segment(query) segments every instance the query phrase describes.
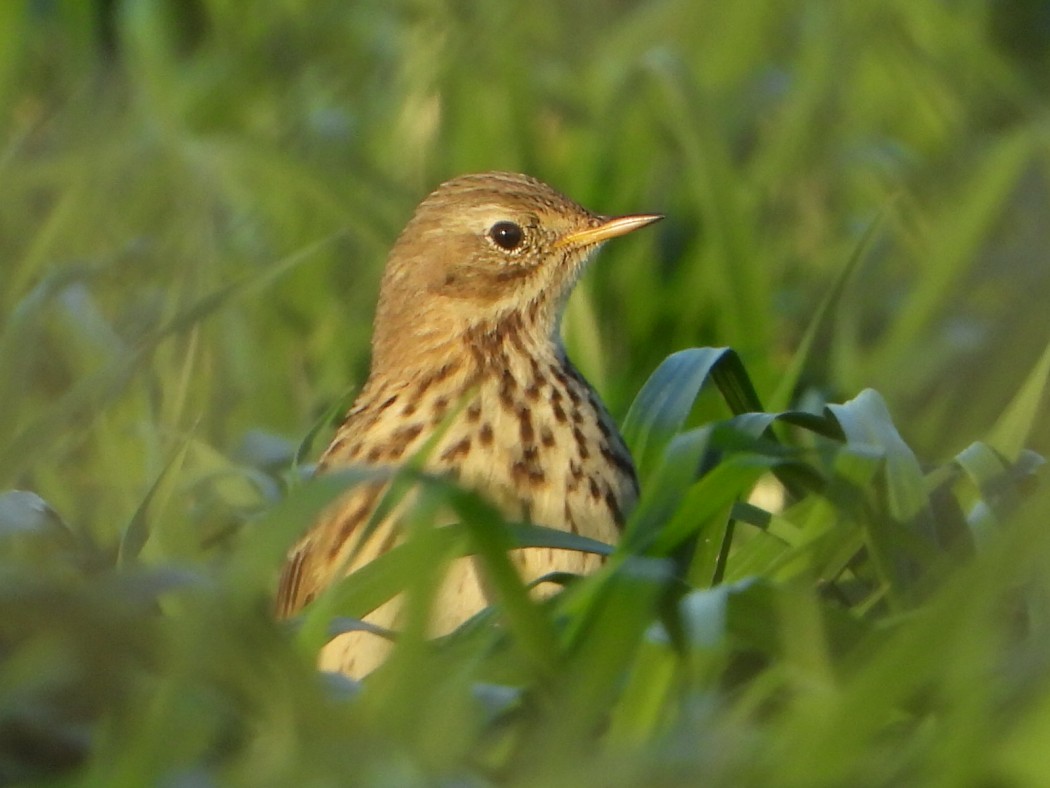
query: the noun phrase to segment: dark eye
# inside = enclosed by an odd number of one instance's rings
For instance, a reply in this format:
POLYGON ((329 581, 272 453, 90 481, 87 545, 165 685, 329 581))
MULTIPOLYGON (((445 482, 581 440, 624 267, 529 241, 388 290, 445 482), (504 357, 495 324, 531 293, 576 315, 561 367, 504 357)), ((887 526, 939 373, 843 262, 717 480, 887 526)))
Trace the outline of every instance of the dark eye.
POLYGON ((508 251, 516 249, 522 242, 524 235, 522 228, 518 224, 508 221, 501 221, 492 226, 489 232, 489 236, 494 243, 501 248, 508 251))

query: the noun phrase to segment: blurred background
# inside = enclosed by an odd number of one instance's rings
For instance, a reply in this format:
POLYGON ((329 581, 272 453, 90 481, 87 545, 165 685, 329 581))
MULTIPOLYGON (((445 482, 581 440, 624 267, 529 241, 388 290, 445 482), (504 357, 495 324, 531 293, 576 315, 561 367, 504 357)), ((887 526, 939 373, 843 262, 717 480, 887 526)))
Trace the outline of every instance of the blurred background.
MULTIPOLYGON (((1050 540, 1048 495, 1018 508, 1037 460, 1019 444, 1050 454, 1050 420, 1037 413, 1050 365, 1050 3, 1038 0, 681 0, 469 3, 464 0, 0 0, 0 784, 48 779, 88 785, 485 785, 518 775, 517 785, 1050 785, 1050 540), (697 482, 670 469, 691 498, 656 483, 648 520, 696 540, 690 594, 666 561, 632 555, 621 567, 581 581, 543 617, 526 605, 446 649, 402 648, 360 695, 318 678, 313 662, 332 611, 355 615, 375 575, 344 582, 338 607, 318 606, 299 630, 272 619, 271 592, 287 545, 330 499, 297 480, 327 441, 334 418, 367 377, 372 316, 385 254, 417 203, 446 177, 492 168, 529 172, 600 213, 665 212, 665 222, 609 245, 575 290, 563 328, 570 353, 619 419, 666 355, 690 346, 732 346, 740 355, 767 410, 867 402, 845 445, 784 430, 795 453, 749 445, 697 482), (776 517, 725 501, 748 492, 766 460, 788 456, 829 483, 776 517), (932 516, 967 533, 933 556, 911 537, 932 516), (565 625, 546 642, 527 622, 565 625), (894 426, 930 472, 920 472, 894 426), (913 551, 930 571, 909 571, 913 551)), ((424 601, 432 555, 420 552, 386 574, 388 594, 408 585, 424 601)), ((715 394, 700 397, 694 423, 728 415, 715 394)))
MULTIPOLYGON (((0 486, 35 489, 68 518, 104 538, 116 532, 181 444, 195 515, 219 528, 228 509, 268 497, 253 469, 283 463, 320 417, 365 380, 372 310, 386 251, 418 201, 442 179, 471 170, 508 169, 535 174, 597 212, 666 212, 662 225, 607 248, 574 295, 564 327, 570 352, 619 418, 662 357, 687 346, 728 345, 740 352, 763 398, 770 398, 820 303, 852 258, 860 259, 832 318, 822 325, 792 403, 841 401, 870 386, 883 393, 905 438, 929 461, 942 461, 983 434, 1021 384, 1049 338, 1050 4, 1033 0, 881 0, 739 3, 607 0, 593 3, 283 0, 245 5, 221 0, 6 0, 0 9, 0 407, 0 486)), ((1050 426, 1037 424, 1033 448, 1050 450, 1050 426)))

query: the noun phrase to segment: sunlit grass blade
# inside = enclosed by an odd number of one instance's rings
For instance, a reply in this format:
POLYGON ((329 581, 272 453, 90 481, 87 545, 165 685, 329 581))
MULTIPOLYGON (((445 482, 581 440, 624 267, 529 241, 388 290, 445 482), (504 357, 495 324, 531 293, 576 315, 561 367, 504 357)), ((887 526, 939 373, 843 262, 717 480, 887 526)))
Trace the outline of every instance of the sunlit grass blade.
POLYGON ((301 475, 303 467, 307 464, 309 455, 313 448, 314 442, 320 433, 330 428, 333 423, 351 407, 356 392, 349 392, 334 401, 320 416, 315 419, 300 441, 295 452, 292 465, 293 478, 297 478, 301 475))
POLYGON ((348 468, 312 479, 290 492, 288 496, 250 522, 239 537, 246 546, 244 550, 238 550, 224 569, 232 587, 237 588, 249 598, 262 594, 269 595, 277 570, 292 545, 310 523, 316 522, 326 508, 353 486, 386 478, 384 473, 362 468, 348 468))
MULTIPOLYGON (((745 496, 756 481, 776 464, 776 460, 752 455, 736 455, 723 461, 697 481, 685 495, 675 515, 657 534, 652 549, 656 555, 666 555, 685 540, 701 531, 704 523, 730 507, 737 498, 745 496)), ((720 544, 719 534, 710 534, 712 538, 720 544)))
POLYGON ((531 759, 515 764, 521 774, 532 774, 542 783, 551 768, 564 767, 566 760, 582 757, 588 749, 587 743, 595 727, 604 717, 606 708, 619 692, 623 672, 634 660, 656 604, 673 576, 670 562, 637 558, 629 560, 604 578, 602 592, 586 612, 586 623, 577 630, 578 636, 573 641, 571 654, 553 681, 552 700, 556 700, 559 713, 531 726, 525 734, 528 744, 522 752, 544 752, 545 759, 537 761, 531 759))
POLYGON ((1050 377, 1050 344, 1047 344, 1028 377, 1021 385, 1016 395, 1003 411, 987 438, 987 442, 1007 458, 1015 459, 1023 448, 1028 439, 1037 416, 1041 412, 1046 413, 1048 399, 1046 395, 1047 382, 1050 377))
POLYGON ((870 446, 882 453, 885 459, 885 472, 888 513, 900 524, 910 524, 930 539, 934 538, 930 525, 929 502, 921 467, 910 447, 904 442, 893 423, 884 401, 876 391, 867 388, 852 400, 840 405, 832 404, 827 407, 840 424, 850 446, 870 446))
POLYGON ((556 665, 559 651, 554 630, 542 610, 531 600, 518 572, 511 563, 508 553, 515 545, 512 532, 502 527, 503 520, 496 509, 473 494, 454 491, 451 498, 455 509, 468 531, 472 548, 484 569, 485 577, 501 607, 502 617, 507 627, 515 636, 515 641, 540 672, 551 672, 556 665))
POLYGON ((515 547, 540 547, 573 550, 607 556, 612 554, 614 547, 603 542, 559 529, 524 523, 508 523, 506 527, 515 547))
POLYGON ((632 452, 641 477, 645 479, 652 470, 665 446, 684 424, 703 385, 709 378, 714 380, 734 413, 761 409, 757 396, 736 354, 728 348, 693 348, 671 354, 650 377, 630 407, 623 425, 623 434, 632 452))
POLYGON ((1021 452, 1016 465, 1011 465, 993 447, 981 442, 975 442, 956 455, 953 462, 962 469, 971 482, 977 494, 962 496, 963 506, 967 508, 966 519, 978 548, 985 545, 999 528, 1004 518, 1012 514, 1020 503, 1024 490, 1030 478, 1045 462, 1043 458, 1031 452, 1021 452))

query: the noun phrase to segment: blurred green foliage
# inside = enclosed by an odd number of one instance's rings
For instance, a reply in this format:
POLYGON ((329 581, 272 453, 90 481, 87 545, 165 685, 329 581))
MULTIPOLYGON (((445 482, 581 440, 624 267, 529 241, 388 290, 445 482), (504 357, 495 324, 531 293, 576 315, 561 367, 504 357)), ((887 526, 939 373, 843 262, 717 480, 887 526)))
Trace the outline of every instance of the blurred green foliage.
MULTIPOLYGON (((0 4, 0 489, 32 490, 0 498, 0 782, 60 774, 86 784, 322 784, 516 781, 531 784, 1046 784, 1048 661, 1046 494, 1024 503, 1036 462, 1022 447, 1050 452, 1050 423, 1042 411, 1050 335, 1050 133, 1046 71, 1050 58, 1050 20, 1044 2, 882 0, 739 3, 637 2, 476 4, 417 0, 280 0, 248 6, 223 0, 6 0, 0 4), (314 621, 293 637, 269 618, 266 599, 285 547, 337 489, 302 483, 292 460, 300 440, 367 376, 369 325, 385 252, 417 201, 446 176, 486 169, 525 170, 599 212, 662 211, 669 218, 651 231, 609 246, 578 287, 564 325, 569 352, 620 417, 666 355, 693 346, 732 346, 743 365, 687 354, 651 380, 677 393, 676 409, 639 396, 627 426, 652 491, 607 572, 573 588, 551 609, 516 608, 501 630, 481 627, 433 654, 408 636, 386 673, 351 700, 313 675, 314 621), (768 471, 799 494, 781 514, 739 503, 768 471), (747 392, 750 383, 771 412, 767 421, 731 415, 762 408, 747 392), (712 450, 725 460, 699 480, 693 470, 712 450), (712 362, 715 385, 692 404, 712 362)), ((498 552, 476 536, 486 512, 455 497, 470 538, 498 573, 498 552)), ((392 581, 419 576, 419 551, 409 551, 392 581)))

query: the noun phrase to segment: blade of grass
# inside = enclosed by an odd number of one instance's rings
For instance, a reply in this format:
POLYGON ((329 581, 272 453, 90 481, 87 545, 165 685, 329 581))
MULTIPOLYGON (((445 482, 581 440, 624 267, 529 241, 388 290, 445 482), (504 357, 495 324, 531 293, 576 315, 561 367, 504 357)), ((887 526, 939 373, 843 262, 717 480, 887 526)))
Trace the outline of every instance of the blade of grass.
POLYGON ((1011 461, 1016 460, 1022 450, 1045 400, 1048 378, 1050 378, 1050 344, 1048 344, 1014 398, 1006 407, 987 437, 987 442, 1011 461))
POLYGON ((692 348, 669 355, 647 381, 630 407, 623 425, 623 434, 632 451, 640 475, 644 480, 654 468, 664 448, 685 422, 701 388, 709 378, 714 378, 733 409, 759 410, 756 396, 735 352, 727 348, 692 348))

